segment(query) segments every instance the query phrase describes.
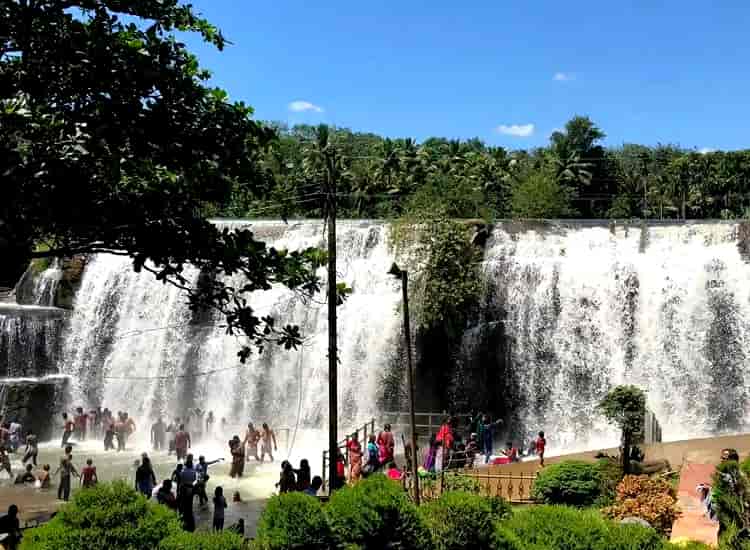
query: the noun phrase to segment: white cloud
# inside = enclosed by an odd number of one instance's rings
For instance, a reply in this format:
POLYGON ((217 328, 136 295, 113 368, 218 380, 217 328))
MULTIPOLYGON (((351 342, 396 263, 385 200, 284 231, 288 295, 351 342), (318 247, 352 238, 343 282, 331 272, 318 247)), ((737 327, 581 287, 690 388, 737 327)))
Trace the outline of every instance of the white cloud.
POLYGON ((576 78, 573 74, 561 72, 554 73, 553 80, 556 81, 562 82, 574 80, 576 78))
POLYGON ((712 148, 706 147, 699 149, 698 152, 705 155, 706 154, 712 153, 716 151, 717 150, 712 148))
POLYGON ((293 112, 312 112, 321 113, 325 110, 323 108, 310 102, 302 100, 297 100, 292 102, 288 104, 288 109, 293 112))
POLYGON ((501 134, 516 137, 528 137, 533 135, 535 128, 534 124, 514 124, 510 125, 501 125, 496 128, 496 131, 501 134))

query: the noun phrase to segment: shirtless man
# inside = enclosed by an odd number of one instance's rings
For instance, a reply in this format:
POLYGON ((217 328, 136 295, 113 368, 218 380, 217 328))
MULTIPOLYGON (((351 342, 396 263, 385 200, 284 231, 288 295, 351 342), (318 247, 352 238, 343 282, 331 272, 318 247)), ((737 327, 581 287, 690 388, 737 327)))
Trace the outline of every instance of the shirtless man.
POLYGON ((273 442, 273 451, 277 451, 277 444, 274 431, 269 428, 268 423, 263 423, 262 427, 261 442, 262 440, 260 462, 263 462, 266 454, 268 454, 272 463, 274 461, 271 444, 273 442))
POLYGON ((215 419, 213 411, 209 411, 205 422, 206 428, 206 435, 210 437, 214 435, 213 430, 215 422, 215 419))
POLYGON ((166 435, 166 427, 161 417, 158 417, 157 422, 152 425, 151 430, 151 441, 154 451, 159 451, 164 450, 166 435))
POLYGON ((62 416, 64 422, 62 438, 61 443, 61 447, 64 448, 68 445, 68 442, 74 431, 75 425, 73 421, 69 418, 67 413, 63 411, 62 416))
POLYGON ((22 462, 25 463, 29 460, 32 460, 33 465, 37 467, 38 445, 38 438, 34 433, 30 431, 27 435, 26 440, 26 446, 22 462))
POLYGON ((191 445, 191 440, 190 435, 185 429, 185 425, 181 424, 178 431, 175 435, 175 449, 178 460, 181 460, 187 456, 187 451, 191 445))
POLYGON ((255 429, 253 424, 249 422, 246 432, 245 438, 241 445, 247 446, 248 450, 246 458, 249 462, 251 454, 257 461, 261 461, 258 455, 258 443, 260 439, 260 433, 255 429))

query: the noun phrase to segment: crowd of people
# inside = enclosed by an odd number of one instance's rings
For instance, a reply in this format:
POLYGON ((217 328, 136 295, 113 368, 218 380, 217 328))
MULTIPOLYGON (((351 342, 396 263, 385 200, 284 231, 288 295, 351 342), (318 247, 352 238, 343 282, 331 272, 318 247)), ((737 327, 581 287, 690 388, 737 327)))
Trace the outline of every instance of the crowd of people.
MULTIPOLYGON (((544 467, 544 456, 547 442, 543 431, 538 432, 537 437, 531 440, 527 446, 514 444, 512 440, 506 441, 505 446, 495 453, 494 448, 498 433, 502 424, 502 420, 492 421, 488 414, 474 413, 469 416, 466 426, 462 429, 457 417, 447 415, 437 433, 433 434, 425 454, 422 469, 427 472, 439 472, 445 469, 475 467, 479 460, 485 464, 506 464, 520 461, 524 456, 535 456, 539 458, 541 467, 544 467)), ((410 449, 407 444, 407 459, 410 463, 410 449)))
MULTIPOLYGON (((194 441, 206 435, 214 437, 215 418, 213 413, 195 409, 167 424, 160 417, 150 428, 150 441, 153 451, 176 455, 177 464, 170 476, 159 483, 149 455, 144 452, 135 465, 135 490, 178 512, 187 531, 195 530, 194 502, 197 495, 200 508, 205 509, 213 501, 213 529, 222 530, 228 502, 222 487, 215 487, 212 499, 208 495, 209 467, 225 459, 219 458, 209 461, 200 455, 196 461, 191 451, 194 441)), ((62 412, 63 426, 61 442, 64 452, 54 473, 48 463, 35 472, 39 450, 37 436, 30 430, 23 439, 23 427, 15 422, 0 423, 0 469, 13 476, 9 454, 20 451, 23 443, 23 470, 16 475, 14 482, 49 489, 52 479, 58 476, 57 497, 65 502, 69 499, 74 480, 83 488, 95 486, 99 480, 93 460, 89 458, 79 472, 73 461, 74 442, 101 438, 105 450, 126 451, 129 438, 136 432, 136 421, 125 411, 113 412, 99 408, 87 413, 79 406, 72 416, 62 412)), ((494 421, 486 414, 474 413, 462 428, 457 417, 447 416, 437 432, 433 434, 418 469, 424 475, 452 468, 474 467, 481 456, 484 464, 516 462, 524 455, 536 454, 543 467, 546 441, 543 431, 530 443, 525 454, 509 440, 497 456, 492 452, 502 421, 494 421)), ((361 442, 357 432, 351 435, 336 455, 336 477, 330 481, 332 490, 354 483, 376 472, 381 472, 395 480, 407 480, 412 470, 413 455, 410 443, 403 441, 407 468, 400 470, 395 463, 396 440, 390 424, 385 424, 382 430, 361 442)), ((254 460, 261 464, 267 459, 273 462, 278 448, 275 433, 266 422, 258 430, 253 423, 248 423, 243 438, 236 434, 227 442, 231 462, 229 474, 234 479, 243 477, 246 462, 254 460)), ((312 476, 309 461, 302 459, 297 469, 287 460, 283 460, 277 488, 280 493, 298 491, 313 496, 317 496, 325 484, 320 476, 312 476)), ((232 529, 245 531, 241 519, 232 529)), ((233 501, 242 501, 239 492, 234 492, 233 501)), ((226 420, 221 418, 220 427, 226 430, 226 420)))
MULTIPOLYGON (((62 413, 63 425, 61 448, 65 448, 73 439, 78 442, 94 439, 102 439, 105 451, 113 450, 126 451, 128 441, 136 431, 136 421, 127 411, 119 411, 115 414, 110 409, 98 407, 87 412, 83 407, 76 407, 74 414, 62 413)), ((214 434, 216 419, 212 410, 207 413, 198 407, 187 411, 184 417, 178 417, 168 424, 161 417, 151 426, 150 439, 153 449, 158 452, 167 449, 170 454, 175 453, 179 459, 184 459, 191 444, 191 434, 198 439, 207 434, 214 434)), ((221 418, 219 429, 223 432, 226 428, 226 418, 221 418)))

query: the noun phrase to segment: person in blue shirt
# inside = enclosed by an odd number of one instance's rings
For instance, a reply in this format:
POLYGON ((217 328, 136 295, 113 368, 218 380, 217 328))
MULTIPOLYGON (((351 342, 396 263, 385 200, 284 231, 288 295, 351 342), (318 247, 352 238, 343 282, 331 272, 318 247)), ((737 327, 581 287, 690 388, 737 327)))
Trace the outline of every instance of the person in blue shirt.
POLYGON ((309 487, 303 491, 305 495, 306 494, 310 496, 317 497, 318 492, 323 484, 322 478, 319 476, 314 476, 309 487))

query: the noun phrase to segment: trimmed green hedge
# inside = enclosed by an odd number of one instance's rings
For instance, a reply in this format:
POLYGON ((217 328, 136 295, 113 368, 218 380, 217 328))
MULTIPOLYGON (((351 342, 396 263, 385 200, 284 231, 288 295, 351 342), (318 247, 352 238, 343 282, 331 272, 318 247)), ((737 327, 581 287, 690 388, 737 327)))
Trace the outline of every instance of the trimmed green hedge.
POLYGON ((462 550, 488 548, 493 537, 494 523, 499 520, 509 517, 512 512, 509 505, 500 499, 492 499, 465 492, 449 492, 443 494, 439 499, 431 502, 420 508, 420 514, 430 532, 432 540, 432 547, 436 550, 462 550))
POLYGON ((521 541, 524 549, 535 550, 663 550, 665 542, 655 530, 636 525, 621 525, 605 520, 596 510, 583 510, 562 506, 551 506, 544 505, 530 507, 517 512, 508 521, 497 523, 495 540, 502 539, 510 532, 521 541))
POLYGON ((157 550, 244 550, 250 548, 243 537, 238 534, 226 531, 220 532, 199 532, 193 533, 183 532, 172 535, 161 541, 157 550))
POLYGON ((539 474, 533 484, 532 493, 532 498, 547 504, 564 504, 574 506, 589 506, 595 503, 602 493, 602 476, 599 467, 593 463, 578 461, 565 461, 545 467, 539 474))
POLYGON ((177 515, 165 507, 148 501, 125 482, 115 482, 111 484, 99 484, 95 487, 77 492, 72 502, 63 506, 50 522, 40 527, 26 531, 20 549, 25 550, 109 550, 157 548, 160 542, 167 537, 182 532, 177 515))
POLYGON ((271 498, 260 517, 254 546, 259 550, 282 550, 292 548, 304 548, 314 550, 322 550, 330 548, 332 541, 331 529, 318 499, 301 493, 286 493, 271 498))
POLYGON ((421 550, 430 538, 429 532, 420 517, 416 508, 404 491, 400 484, 381 475, 374 475, 355 485, 335 492, 324 509, 332 529, 334 541, 341 546, 353 544, 367 550, 380 550, 391 546, 404 550, 421 550))

